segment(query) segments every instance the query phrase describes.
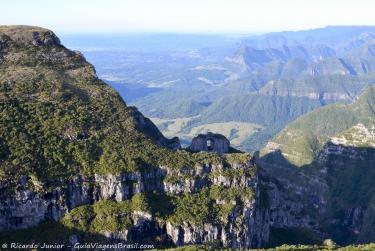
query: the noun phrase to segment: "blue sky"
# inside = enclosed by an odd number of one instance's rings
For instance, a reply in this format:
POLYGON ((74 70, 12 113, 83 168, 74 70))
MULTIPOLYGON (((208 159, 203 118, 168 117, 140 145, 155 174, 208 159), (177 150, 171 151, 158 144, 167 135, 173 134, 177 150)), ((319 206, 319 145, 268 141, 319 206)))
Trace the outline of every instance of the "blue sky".
POLYGON ((0 24, 26 24, 46 27, 60 33, 141 32, 188 32, 248 33, 287 30, 295 30, 333 25, 375 25, 375 16, 373 12, 375 8, 375 0, 0 0, 1 13, 0 18, 0 24))

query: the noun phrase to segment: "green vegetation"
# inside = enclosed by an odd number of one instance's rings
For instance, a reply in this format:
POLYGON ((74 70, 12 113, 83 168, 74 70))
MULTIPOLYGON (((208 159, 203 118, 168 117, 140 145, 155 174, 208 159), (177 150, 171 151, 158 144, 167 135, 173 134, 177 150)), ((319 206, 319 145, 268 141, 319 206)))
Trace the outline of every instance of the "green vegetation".
MULTIPOLYGON (((327 182, 330 188, 329 199, 329 209, 326 217, 330 219, 325 222, 326 227, 331 236, 340 243, 349 244, 355 242, 363 242, 374 241, 375 231, 374 232, 375 214, 374 204, 375 198, 375 189, 372 182, 375 178, 375 152, 374 148, 356 148, 356 151, 362 151, 361 158, 352 158, 349 156, 339 156, 331 157, 327 164, 327 182), (363 215, 362 225, 359 233, 353 236, 349 227, 341 225, 339 222, 344 222, 351 217, 350 214, 359 214, 363 215)), ((359 222, 354 222, 353 225, 357 226, 359 222)), ((352 216, 354 221, 359 220, 352 216)))
POLYGON ((109 200, 98 201, 92 205, 85 205, 74 208, 58 222, 43 223, 39 226, 25 230, 20 230, 4 232, 0 232, 0 240, 7 240, 9 235, 10 240, 25 241, 29 240, 27 236, 34 240, 55 241, 66 241, 73 234, 78 234, 91 238, 90 236, 100 236, 106 232, 119 233, 128 229, 134 225, 134 215, 138 212, 148 213, 159 221, 163 223, 167 221, 177 224, 188 223, 196 225, 201 225, 206 223, 215 224, 226 223, 229 215, 238 206, 245 201, 249 201, 253 199, 254 195, 252 190, 248 188, 227 188, 219 186, 212 186, 203 189, 196 193, 186 193, 180 196, 170 196, 163 193, 144 193, 136 194, 129 200, 117 202, 109 200), (51 229, 50 233, 47 229, 51 229))
MULTIPOLYGON (((105 231, 109 231, 114 232, 124 230, 128 228, 133 225, 133 221, 131 217, 133 209, 133 204, 128 201, 116 202, 103 200, 98 202, 93 205, 87 205, 74 208, 70 213, 65 216, 61 221, 62 224, 70 229, 90 233, 101 233, 105 231)), ((139 206, 138 204, 134 203, 135 207, 139 206)))
POLYGON ((252 156, 248 153, 234 153, 230 154, 225 154, 226 160, 230 165, 237 164, 245 163, 249 162, 252 156))
MULTIPOLYGON (((242 249, 249 251, 371 251, 375 249, 375 244, 367 244, 363 245, 353 245, 342 247, 338 246, 334 247, 319 245, 282 245, 274 248, 258 249, 242 249)), ((187 246, 175 248, 167 249, 165 250, 172 251, 206 251, 217 250, 216 248, 208 245, 206 246, 187 246)), ((228 249, 222 249, 228 251, 235 250, 227 248, 228 249)))
MULTIPOLYGON (((170 171, 164 182, 177 182, 194 178, 199 165, 213 165, 224 169, 198 178, 216 178, 220 175, 227 179, 249 178, 255 175, 256 167, 231 169, 229 167, 249 163, 251 156, 247 154, 235 154, 221 155, 210 153, 193 153, 183 150, 171 151, 164 147, 172 142, 163 137, 155 126, 133 107, 127 107, 118 94, 97 78, 94 70, 79 53, 72 52, 57 43, 37 47, 30 44, 20 44, 24 36, 31 37, 28 31, 10 39, 5 28, 1 28, 1 38, 0 93, 0 169, 1 195, 7 195, 22 186, 37 192, 64 186, 69 178, 79 175, 91 177, 95 174, 115 174, 131 172, 145 172, 157 166, 167 167, 170 171), (26 177, 26 185, 19 181, 26 177)), ((255 193, 252 188, 208 185, 201 190, 180 195, 171 195, 155 192, 136 194, 130 200, 119 202, 107 200, 75 208, 58 223, 46 222, 35 228, 0 233, 0 240, 66 241, 73 233, 97 240, 101 240, 103 232, 121 232, 133 225, 134 217, 139 211, 148 213, 159 222, 185 223, 201 226, 205 224, 226 224, 230 214, 238 212, 241 206, 254 202, 255 193)), ((373 168, 375 156, 367 143, 360 145, 361 150, 367 150, 361 158, 342 156, 329 159, 327 164, 328 208, 324 227, 335 240, 352 242, 373 240, 375 219, 373 181, 375 177, 373 168), (351 239, 354 230, 340 224, 356 213, 363 215, 363 225, 356 237, 351 239)), ((363 95, 352 104, 339 104, 327 106, 297 120, 274 139, 293 163, 305 164, 314 160, 329 138, 344 132, 348 141, 355 141, 351 136, 353 125, 361 123, 368 127, 374 124, 374 87, 369 87, 363 95)), ((322 105, 321 101, 299 97, 245 94, 222 97, 203 111, 203 105, 192 100, 180 104, 186 107, 180 111, 189 115, 200 113, 204 115, 187 122, 187 128, 225 121, 245 121, 264 125, 264 130, 254 133, 251 140, 262 142, 284 125, 298 116, 322 105)), ((280 229, 272 234, 271 244, 276 245, 287 242, 298 243, 319 242, 312 233, 296 229, 284 231, 280 229)), ((320 246, 283 246, 272 250, 325 250, 320 246)), ((260 187, 260 208, 269 207, 269 199, 264 187, 260 187)), ((332 87, 349 88, 349 84, 342 83, 346 79, 335 76, 330 80, 340 82, 332 87)), ((53 34, 34 28, 30 31, 42 32, 42 39, 51 39, 53 34)), ((367 246, 359 246, 341 250, 362 250, 366 250, 367 246)), ((362 88, 360 84, 350 91, 355 92, 362 88)), ((240 226, 244 217, 240 216, 236 220, 240 226)), ((318 88, 322 80, 312 83, 318 88)), ((295 89, 304 83, 295 82, 295 89)), ((339 249, 331 245, 330 250, 339 249)), ((283 88, 279 82, 277 88, 283 88)), ((302 183, 305 179, 295 181, 302 183)), ((313 207, 307 209, 313 211, 313 207)))
POLYGON ((232 213, 236 206, 240 205, 246 201, 251 201, 254 197, 253 189, 247 188, 228 188, 221 186, 212 186, 209 188, 205 188, 195 194, 186 193, 181 197, 176 199, 176 209, 175 214, 170 217, 171 221, 177 224, 185 222, 201 225, 205 223, 211 223, 216 224, 221 222, 226 224, 229 214, 232 213))
MULTIPOLYGON (((347 105, 343 104, 335 104, 326 106, 318 109, 299 118, 290 124, 271 140, 278 145, 286 159, 295 165, 300 166, 311 163, 316 157, 319 152, 330 138, 347 130, 360 122, 366 126, 370 127, 374 124, 375 118, 374 107, 375 109, 375 86, 369 86, 355 102, 347 105)), ((264 154, 268 153, 266 148, 264 154)))
POLYGON ((242 144, 248 137, 257 132, 261 130, 262 126, 255 124, 251 123, 231 121, 227 122, 217 123, 211 123, 197 126, 193 127, 189 124, 197 117, 185 117, 187 118, 167 119, 152 118, 152 121, 159 127, 163 134, 169 137, 177 136, 183 141, 189 141, 193 138, 199 134, 205 134, 208 132, 213 132, 221 134, 225 136, 230 142, 233 147, 237 148, 241 148, 242 144))
POLYGON ((203 189, 199 192, 194 194, 186 193, 177 201, 176 214, 171 217, 171 221, 177 224, 182 224, 180 223, 187 222, 194 223, 198 225, 201 225, 205 223, 212 223, 215 219, 215 214, 216 214, 213 202, 210 198, 208 189, 203 189))
MULTIPOLYGON (((22 37, 27 35, 27 40, 31 40, 28 30, 16 42, 12 40, 12 32, 7 36, 7 29, 1 29, 5 44, 1 44, 3 59, 0 69, 0 182, 5 185, 1 191, 6 196, 22 186, 42 194, 47 190, 64 187, 69 179, 76 176, 92 177, 96 174, 115 174, 131 172, 145 172, 154 167, 166 167, 173 173, 165 179, 178 179, 182 177, 172 177, 174 173, 190 174, 200 165, 214 165, 228 169, 229 165, 238 165, 247 164, 250 160, 250 155, 241 153, 221 155, 207 152, 193 153, 183 150, 172 151, 161 146, 166 146, 171 142, 163 136, 153 124, 133 107, 128 107, 116 92, 98 79, 92 66, 78 53, 69 51, 58 43, 42 44, 38 47, 31 45, 32 41, 23 42, 22 37), (20 179, 26 180, 26 184, 20 184, 20 179)), ((102 241, 104 233, 121 233, 133 226, 135 214, 146 212, 159 222, 185 222, 198 225, 206 223, 217 224, 228 219, 228 215, 241 203, 253 199, 253 192, 251 188, 235 188, 213 187, 208 183, 207 187, 195 193, 174 196, 159 192, 140 193, 125 201, 117 202, 110 200, 99 201, 92 205, 84 205, 74 208, 58 222, 46 222, 35 228, 0 233, 0 239, 5 240, 66 241, 73 234, 102 241)), ((231 175, 255 175, 255 167, 247 172, 232 173, 231 175)), ((52 36, 49 31, 39 29, 42 38, 45 32, 52 36)), ((22 33, 25 27, 19 27, 22 33)))
MULTIPOLYGON (((93 67, 85 61, 81 54, 70 51, 58 44, 37 47, 27 44, 21 46, 8 37, 7 44, 2 47, 2 54, 7 56, 0 67, 0 181, 10 187, 16 187, 20 176, 33 177, 27 185, 31 187, 38 183, 42 187, 45 182, 49 182, 50 186, 57 185, 70 177, 78 175, 91 176, 95 173, 101 174, 140 171, 153 166, 165 166, 172 169, 191 168, 200 163, 220 163, 226 160, 217 154, 199 153, 190 153, 182 150, 174 152, 161 147, 157 144, 168 145, 169 141, 163 137, 154 125, 134 108, 127 106, 116 92, 96 77, 93 67)), ((38 28, 42 35, 48 31, 38 28)))
MULTIPOLYGON (((327 234, 340 244, 345 245, 352 243, 362 243, 374 241, 374 232, 373 227, 375 212, 373 208, 374 198, 374 192, 373 181, 375 177, 374 168, 375 151, 373 147, 375 143, 372 133, 374 129, 375 119, 374 109, 375 105, 375 86, 369 86, 355 102, 346 105, 342 104, 329 105, 305 115, 293 122, 274 138, 270 147, 275 146, 281 150, 282 156, 275 153, 268 154, 270 149, 265 149, 263 154, 264 165, 277 166, 282 168, 273 168, 272 172, 275 177, 287 177, 288 171, 294 170, 294 182, 301 185, 306 176, 317 178, 327 186, 326 200, 328 204, 326 212, 318 220, 327 234), (302 167, 299 171, 294 167, 302 167), (273 160, 272 156, 276 156, 273 160)), ((285 241, 286 237, 282 235, 279 239, 285 241)), ((314 215, 313 210, 309 215, 314 215)), ((304 202, 307 206, 310 202, 304 202)), ((303 238, 295 238, 303 241, 303 238)), ((307 207, 307 211, 312 207, 307 207)))
POLYGON ((242 149, 252 150, 252 151, 260 149, 268 141, 269 137, 279 131, 287 124, 303 114, 308 112, 322 105, 319 100, 315 100, 307 98, 288 97, 253 94, 244 94, 240 95, 235 95, 225 96, 216 101, 203 112, 200 116, 189 123, 191 128, 200 125, 222 122, 239 121, 256 124, 262 126, 263 128, 251 135, 247 140, 242 142, 242 149), (257 138, 257 141, 251 141, 253 137, 257 138))

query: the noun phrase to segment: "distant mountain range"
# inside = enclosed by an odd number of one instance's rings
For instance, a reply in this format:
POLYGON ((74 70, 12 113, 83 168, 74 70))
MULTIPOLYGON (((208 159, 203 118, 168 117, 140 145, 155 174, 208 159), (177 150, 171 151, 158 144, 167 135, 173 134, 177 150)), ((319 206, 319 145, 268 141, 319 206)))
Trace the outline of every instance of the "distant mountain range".
POLYGON ((150 120, 142 115, 135 107, 127 106, 117 92, 98 78, 92 65, 87 62, 81 53, 66 49, 53 32, 42 28, 29 26, 0 26, 0 212, 0 241, 4 250, 14 242, 28 249, 33 242, 37 250, 44 243, 58 243, 73 251, 74 244, 94 241, 101 244, 128 243, 145 243, 160 247, 217 241, 228 247, 258 247, 268 240, 268 229, 264 230, 253 225, 255 208, 257 170, 249 154, 241 153, 221 155, 207 152, 195 153, 181 149, 177 138, 166 139, 150 120), (242 178, 242 186, 236 183, 242 178))
POLYGON ((369 85, 375 83, 375 26, 329 26, 324 28, 292 32, 278 32, 255 36, 243 37, 191 35, 161 35, 134 37, 115 37, 111 39, 112 43, 91 37, 66 38, 68 46, 82 50, 86 56, 97 67, 99 76, 116 88, 127 102, 135 105, 144 113, 156 122, 158 127, 167 135, 178 135, 184 144, 188 144, 191 139, 191 132, 198 130, 209 131, 215 130, 226 135, 236 147, 248 151, 256 151, 265 146, 268 140, 292 121, 300 116, 321 106, 337 102, 350 104, 369 85), (237 123, 242 123, 240 128, 232 133, 226 129, 237 123), (91 50, 94 41, 100 50, 91 50), (224 125, 221 130, 217 123, 224 125), (254 125, 259 129, 253 131, 254 125))
MULTIPOLYGON (((371 42, 356 42, 343 52, 336 48, 337 38, 351 40, 368 35, 370 27, 333 27, 298 33, 282 33, 289 49, 304 40, 306 49, 319 38, 326 43, 325 53, 310 52, 303 58, 297 48, 295 53, 304 64, 296 64, 296 74, 287 78, 283 77, 284 68, 292 58, 284 49, 245 45, 253 43, 247 39, 232 46, 218 43, 223 48, 195 49, 186 54, 186 45, 172 52, 138 53, 110 54, 110 68, 102 68, 99 74, 119 71, 118 78, 128 66, 129 76, 135 82, 121 85, 111 82, 126 98, 143 104, 142 109, 154 115, 153 119, 168 137, 164 136, 152 122, 134 107, 127 105, 117 92, 98 77, 94 68, 81 53, 67 49, 52 31, 33 26, 0 26, 0 241, 4 250, 11 243, 26 244, 56 243, 67 247, 92 242, 108 245, 143 243, 160 249, 193 245, 189 249, 236 249, 274 247, 278 250, 319 250, 336 249, 336 242, 341 245, 375 242, 375 87, 372 83, 372 59, 370 50, 371 42), (229 146, 221 134, 198 135, 198 153, 189 148, 181 148, 179 138, 169 136, 182 136, 182 143, 207 130, 225 132, 229 139, 244 148, 255 149, 271 138, 265 148, 252 154, 239 152, 229 146), (361 73, 350 60, 337 54, 350 55, 358 52, 355 60, 370 65, 361 73), (331 60, 342 63, 338 71, 334 65, 315 72, 315 64, 331 60), (230 153, 218 153, 210 150, 219 140, 230 153), (284 244, 311 244, 316 246, 278 246, 284 244)), ((349 247, 336 250, 372 250, 374 243, 357 247, 349 247)), ((261 36, 259 40, 268 46, 271 42, 261 36)))

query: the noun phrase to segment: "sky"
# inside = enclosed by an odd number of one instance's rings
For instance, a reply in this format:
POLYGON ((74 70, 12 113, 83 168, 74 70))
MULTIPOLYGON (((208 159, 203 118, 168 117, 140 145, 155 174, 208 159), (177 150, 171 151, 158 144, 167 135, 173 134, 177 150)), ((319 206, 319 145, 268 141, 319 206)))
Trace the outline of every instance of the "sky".
POLYGON ((375 5, 375 0, 0 0, 0 7, 1 11, 0 20, 1 25, 21 24, 41 26, 51 29, 59 33, 107 33, 146 32, 211 33, 257 33, 286 30, 296 30, 323 27, 327 25, 375 25, 375 17, 374 13, 375 5))

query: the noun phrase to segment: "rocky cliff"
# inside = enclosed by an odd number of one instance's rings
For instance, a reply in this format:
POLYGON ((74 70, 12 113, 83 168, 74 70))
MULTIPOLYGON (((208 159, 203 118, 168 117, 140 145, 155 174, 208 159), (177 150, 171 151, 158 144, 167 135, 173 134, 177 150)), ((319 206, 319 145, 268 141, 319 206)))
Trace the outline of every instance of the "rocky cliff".
POLYGON ((141 240, 163 246, 210 243, 217 245, 237 248, 258 247, 267 243, 269 231, 266 216, 259 205, 258 171, 250 156, 245 154, 192 153, 181 149, 178 139, 166 139, 151 122, 133 107, 128 107, 115 91, 98 79, 93 68, 80 53, 66 49, 52 31, 36 27, 22 26, 1 26, 0 31, 0 194, 0 239, 4 241, 58 241, 63 243, 80 241, 90 238, 112 241, 118 239, 130 242, 141 240))
MULTIPOLYGON (((235 164, 226 167, 221 164, 213 165, 198 165, 193 169, 189 170, 183 169, 176 171, 165 167, 161 168, 151 168, 143 172, 132 172, 115 175, 111 174, 88 177, 78 176, 53 189, 27 177, 22 177, 16 192, 3 196, 0 206, 2 214, 0 218, 0 230, 5 231, 34 227, 46 221, 64 222, 76 229, 82 227, 78 223, 77 212, 88 206, 95 207, 104 203, 120 203, 132 201, 129 211, 130 224, 125 227, 110 229, 98 227, 91 218, 96 216, 88 215, 85 228, 95 228, 94 232, 104 237, 108 240, 120 240, 131 242, 148 238, 150 243, 165 245, 173 244, 178 245, 213 243, 233 248, 258 247, 267 243, 269 232, 268 219, 256 198, 259 197, 258 179, 256 167, 249 163, 235 164), (172 210, 166 213, 163 209, 155 208, 149 196, 155 196, 156 203, 166 203, 161 207, 166 207, 170 204, 172 210), (139 196, 145 196, 146 206, 140 206, 133 200, 139 196), (200 207, 191 212, 191 203, 196 203, 200 207), (204 214, 204 218, 200 218, 200 214, 204 214), (209 198, 200 198, 205 195, 209 198), (35 189, 30 189, 31 184, 35 189), (164 216, 163 220, 160 215, 164 216)), ((68 237, 81 241, 86 237, 78 237, 74 234, 68 237)))
MULTIPOLYGON (((324 236, 328 236, 341 244, 357 242, 361 243, 374 241, 372 224, 375 214, 373 207, 373 188, 370 180, 374 179, 374 145, 375 141, 374 134, 374 86, 369 86, 356 101, 348 105, 332 105, 315 111, 304 116, 292 123, 273 139, 262 152, 262 156, 259 160, 267 172, 273 177, 277 176, 279 187, 283 187, 288 194, 288 198, 297 198, 303 211, 302 215, 297 213, 299 223, 306 222, 308 228, 319 231, 324 236)), ((283 205, 289 205, 286 200, 283 205)))
POLYGON ((118 241, 152 243, 158 247, 206 244, 216 247, 245 248, 279 244, 291 237, 298 242, 318 242, 329 236, 341 242, 365 242, 373 239, 374 201, 372 183, 374 177, 373 124, 373 87, 354 104, 337 108, 348 107, 349 114, 358 114, 358 119, 343 120, 344 133, 337 134, 318 149, 309 164, 299 168, 293 165, 275 142, 272 149, 263 156, 255 158, 247 154, 220 154, 209 152, 195 153, 181 149, 177 138, 167 140, 151 122, 133 107, 128 107, 115 91, 98 79, 93 68, 80 53, 67 50, 52 32, 41 28, 24 26, 1 26, 0 31, 0 241, 75 243, 90 240, 109 242, 118 241))

